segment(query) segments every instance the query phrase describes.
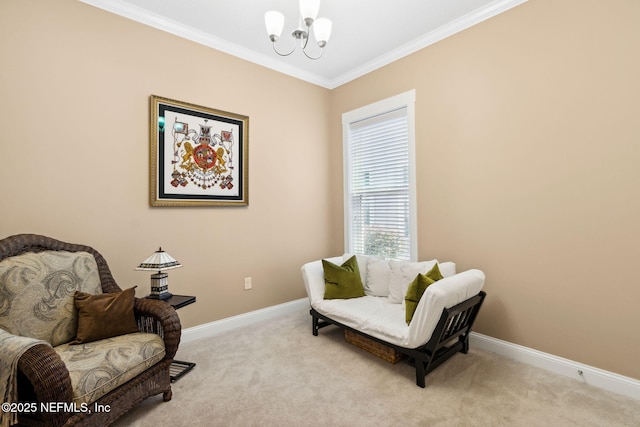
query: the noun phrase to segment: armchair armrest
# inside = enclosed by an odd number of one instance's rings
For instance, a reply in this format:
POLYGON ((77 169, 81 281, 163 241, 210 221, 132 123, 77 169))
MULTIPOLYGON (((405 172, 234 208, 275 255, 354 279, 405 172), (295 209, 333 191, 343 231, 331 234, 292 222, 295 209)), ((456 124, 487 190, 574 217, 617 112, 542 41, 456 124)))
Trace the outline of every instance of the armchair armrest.
POLYGON ((165 359, 173 359, 177 351, 181 336, 181 325, 180 320, 174 308, 164 302, 159 300, 140 298, 135 298, 134 311, 140 332, 156 333, 162 337, 165 343, 165 359))
MULTIPOLYGON (((73 394, 70 376, 65 364, 51 346, 44 344, 38 344, 25 351, 18 362, 18 391, 20 400, 31 402, 72 402, 73 394), (25 384, 25 376, 30 384, 25 384)), ((32 415, 44 421, 46 425, 57 426, 62 425, 71 415, 70 413, 61 412, 55 413, 25 414, 21 417, 32 415)))

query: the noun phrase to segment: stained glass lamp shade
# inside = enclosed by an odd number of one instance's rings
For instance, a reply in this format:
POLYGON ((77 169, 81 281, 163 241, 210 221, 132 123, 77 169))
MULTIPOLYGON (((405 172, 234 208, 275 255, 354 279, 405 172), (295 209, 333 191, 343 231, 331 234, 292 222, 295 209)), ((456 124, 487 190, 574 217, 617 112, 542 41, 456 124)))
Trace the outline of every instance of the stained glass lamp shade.
POLYGON ((182 267, 180 263, 160 248, 157 251, 141 263, 136 269, 137 270, 157 271, 158 272, 151 275, 151 292, 149 297, 162 300, 170 298, 172 295, 168 290, 168 274, 162 272, 166 270, 182 267))

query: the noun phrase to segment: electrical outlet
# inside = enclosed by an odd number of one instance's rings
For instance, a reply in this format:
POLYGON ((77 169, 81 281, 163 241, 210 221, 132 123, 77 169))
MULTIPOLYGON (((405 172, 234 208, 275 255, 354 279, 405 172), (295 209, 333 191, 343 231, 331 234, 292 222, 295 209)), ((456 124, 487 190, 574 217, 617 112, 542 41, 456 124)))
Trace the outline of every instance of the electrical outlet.
POLYGON ((245 290, 249 290, 252 289, 252 278, 250 277, 246 277, 244 280, 244 284, 245 290))

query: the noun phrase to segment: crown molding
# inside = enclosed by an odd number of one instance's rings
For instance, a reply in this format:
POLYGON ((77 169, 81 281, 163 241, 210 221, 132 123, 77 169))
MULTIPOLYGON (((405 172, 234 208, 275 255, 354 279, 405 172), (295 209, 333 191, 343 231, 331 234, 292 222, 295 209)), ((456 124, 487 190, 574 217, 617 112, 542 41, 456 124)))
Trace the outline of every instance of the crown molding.
POLYGON ((78 0, 81 2, 189 40, 257 64, 273 70, 308 82, 329 89, 333 89, 351 81, 455 34, 528 1, 529 0, 497 0, 449 23, 421 37, 346 73, 332 79, 327 78, 290 65, 276 57, 264 55, 228 41, 213 36, 209 34, 148 11, 120 0, 78 0))
POLYGON ((123 17, 214 49, 240 58, 288 75, 326 88, 329 83, 328 79, 287 64, 273 57, 261 54, 241 46, 177 22, 120 0, 78 0, 81 2, 123 17))
POLYGON ((432 31, 381 56, 334 79, 330 80, 328 88, 333 89, 378 69, 429 46, 502 13, 528 1, 529 0, 497 0, 485 6, 446 24, 433 31, 432 31))

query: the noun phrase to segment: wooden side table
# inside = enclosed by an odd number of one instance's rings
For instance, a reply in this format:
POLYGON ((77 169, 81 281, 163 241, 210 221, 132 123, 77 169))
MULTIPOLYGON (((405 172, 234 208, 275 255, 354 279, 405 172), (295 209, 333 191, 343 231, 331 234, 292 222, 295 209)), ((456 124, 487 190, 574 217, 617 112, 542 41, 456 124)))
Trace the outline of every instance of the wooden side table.
MULTIPOLYGON (((174 359, 171 364, 170 369, 170 373, 171 383, 176 381, 190 371, 196 366, 196 363, 177 360, 174 359)), ((173 295, 169 298, 162 300, 172 306, 175 310, 196 302, 196 296, 177 295, 173 295)), ((144 298, 153 299, 148 296, 144 298)))

